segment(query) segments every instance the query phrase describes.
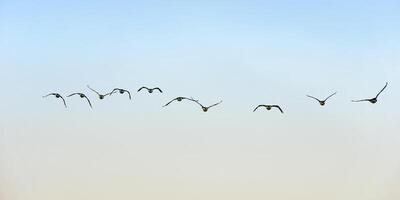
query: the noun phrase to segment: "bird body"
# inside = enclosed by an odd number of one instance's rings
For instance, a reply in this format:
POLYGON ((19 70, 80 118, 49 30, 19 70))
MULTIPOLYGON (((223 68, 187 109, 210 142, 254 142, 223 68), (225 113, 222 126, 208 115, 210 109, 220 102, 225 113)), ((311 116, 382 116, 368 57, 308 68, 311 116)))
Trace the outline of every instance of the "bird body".
POLYGON ((373 104, 377 103, 379 95, 385 90, 388 84, 388 83, 387 81, 384 87, 383 87, 375 97, 369 99, 353 100, 351 101, 354 102, 360 102, 367 101, 373 104))
POLYGON ((275 107, 276 108, 278 108, 282 114, 283 113, 284 113, 280 106, 278 105, 269 105, 261 104, 257 106, 253 111, 254 112, 260 107, 264 107, 268 110, 270 110, 275 107))
POLYGON ((106 97, 104 96, 111 95, 111 92, 106 94, 101 94, 95 90, 93 89, 88 85, 87 86, 90 90, 94 92, 98 95, 99 99, 103 99, 106 97))
POLYGON ((185 99, 186 100, 195 101, 197 101, 192 98, 190 98, 179 96, 181 97, 177 97, 173 99, 167 103, 162 107, 165 107, 169 105, 169 104, 175 101, 181 102, 181 101, 185 99))
POLYGON ((219 102, 211 105, 209 106, 204 106, 200 103, 198 102, 200 101, 196 100, 191 99, 191 100, 201 106, 201 107, 203 111, 203 112, 207 112, 210 108, 218 105, 221 103, 223 102, 221 101, 219 102))
POLYGON ((66 97, 70 97, 75 95, 79 95, 80 98, 85 98, 88 102, 89 105, 92 109, 92 105, 89 99, 85 94, 81 93, 74 93, 69 95, 66 97))
POLYGON ((111 95, 116 92, 120 92, 118 93, 123 94, 126 92, 129 96, 129 99, 131 99, 131 93, 127 90, 119 88, 114 88, 110 94, 111 95))
POLYGON ((321 100, 315 97, 308 95, 306 95, 306 96, 311 98, 317 100, 321 106, 324 106, 325 105, 327 100, 333 96, 337 94, 337 92, 334 93, 330 95, 326 98, 323 100, 321 100))
POLYGON ((50 93, 42 97, 45 98, 52 95, 53 96, 55 96, 57 98, 61 98, 65 107, 67 107, 65 100, 59 93, 50 93))
POLYGON ((151 88, 149 88, 144 86, 140 88, 139 88, 137 92, 139 92, 143 89, 145 89, 149 92, 147 93, 153 93, 154 90, 158 90, 160 93, 164 93, 163 92, 159 87, 151 88))

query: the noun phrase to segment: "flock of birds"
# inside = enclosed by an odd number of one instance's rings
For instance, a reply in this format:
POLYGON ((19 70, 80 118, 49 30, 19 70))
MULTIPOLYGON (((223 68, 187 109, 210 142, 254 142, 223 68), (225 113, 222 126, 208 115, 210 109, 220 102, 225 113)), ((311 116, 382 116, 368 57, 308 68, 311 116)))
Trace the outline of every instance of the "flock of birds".
MULTIPOLYGON (((216 103, 209 106, 205 106, 200 103, 199 100, 196 100, 191 97, 186 97, 180 96, 173 99, 166 103, 163 107, 169 106, 172 102, 176 101, 180 102, 186 100, 190 102, 194 102, 196 104, 200 106, 203 112, 207 112, 209 109, 222 103, 222 100, 216 103)), ((118 93, 122 95, 126 93, 131 101, 132 96, 129 90, 118 88, 114 88, 111 92, 103 94, 100 93, 94 89, 87 85, 88 89, 97 94, 98 98, 101 100, 108 96, 115 94, 119 94, 118 93)), ((386 82, 385 86, 379 91, 375 97, 357 100, 352 100, 352 102, 363 102, 365 101, 370 103, 375 104, 378 100, 379 95, 385 90, 388 85, 388 82, 386 82)), ((272 108, 276 108, 282 113, 284 113, 282 109, 279 105, 271 105, 261 104, 256 106, 253 112, 255 112, 258 108, 263 107, 270 111, 272 108)), ((307 95, 306 96, 315 100, 322 106, 326 105, 326 101, 338 93, 336 92, 325 98, 326 99, 321 100, 313 96, 307 95)), ((139 92, 146 89, 148 93, 152 93, 157 90, 160 94, 164 92, 158 87, 151 88, 143 86, 136 91, 139 92)), ((60 98, 63 102, 64 106, 67 107, 66 101, 63 96, 58 93, 50 93, 42 97, 45 98, 50 96, 54 96, 56 98, 60 98)), ((81 98, 85 98, 92 109, 92 105, 90 99, 86 95, 82 93, 73 93, 66 96, 71 97, 77 95, 81 98)))

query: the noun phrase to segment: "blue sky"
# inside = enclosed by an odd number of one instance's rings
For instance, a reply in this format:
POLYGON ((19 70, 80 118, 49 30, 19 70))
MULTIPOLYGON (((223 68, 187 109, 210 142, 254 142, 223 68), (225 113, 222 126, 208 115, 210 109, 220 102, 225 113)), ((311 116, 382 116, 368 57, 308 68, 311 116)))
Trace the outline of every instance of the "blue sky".
POLYGON ((242 199, 247 196, 256 199, 290 199, 295 196, 299 199, 397 199, 400 194, 393 185, 400 184, 399 135, 399 113, 395 109, 399 98, 400 52, 400 3, 396 1, 42 1, 15 1, 1 0, 0 5, 0 83, 2 90, 0 109, 0 189, 0 196, 9 199, 54 199, 55 196, 84 198, 108 199, 121 195, 120 199, 160 199, 145 192, 151 188, 167 199, 242 199), (166 108, 160 108, 168 100, 181 95, 192 96, 209 105, 223 99, 224 103, 206 113, 191 104, 174 104, 166 108), (41 96, 50 92, 65 94, 84 91, 92 100, 95 109, 91 110, 78 98, 67 99, 68 109, 64 109, 56 99, 42 99, 41 96), (128 102, 122 95, 100 101, 86 88, 87 84, 101 91, 107 91, 115 87, 122 87, 134 92, 133 100, 128 102), (349 100, 374 96, 383 86, 387 80, 390 84, 375 106, 368 103, 353 104, 349 100), (275 112, 250 112, 259 103, 276 103, 282 105, 285 115, 275 112), (304 95, 311 94, 322 98, 335 91, 339 93, 323 108, 304 95), (166 93, 150 95, 135 92, 141 85, 160 86, 166 93), (133 193, 127 186, 131 184, 142 189, 133 193), (70 183, 75 187, 66 189, 64 183, 70 183), (88 191, 86 196, 79 196, 83 191, 88 191), (283 191, 292 191, 292 197, 283 191), (167 186, 172 193, 164 191, 167 186), (313 193, 317 187, 321 192, 313 193))

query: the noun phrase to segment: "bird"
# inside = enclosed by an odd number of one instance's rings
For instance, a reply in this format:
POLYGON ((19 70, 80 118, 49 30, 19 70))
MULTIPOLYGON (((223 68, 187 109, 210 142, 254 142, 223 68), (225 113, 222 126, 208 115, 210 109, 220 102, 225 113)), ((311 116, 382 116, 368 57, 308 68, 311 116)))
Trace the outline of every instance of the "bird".
POLYGON ((325 99, 323 100, 319 100, 318 98, 308 95, 306 95, 306 96, 314 99, 318 101, 321 106, 324 106, 327 100, 333 96, 337 94, 337 92, 334 93, 330 95, 325 99))
POLYGON ((162 107, 165 107, 169 105, 169 104, 175 101, 181 102, 181 101, 185 99, 188 100, 193 101, 198 101, 193 99, 194 98, 180 97, 182 96, 178 97, 177 97, 173 99, 167 103, 162 107))
POLYGON ((145 89, 149 92, 147 93, 153 93, 154 90, 157 90, 161 93, 163 93, 161 89, 158 87, 153 88, 149 88, 144 86, 145 87, 141 87, 140 90, 139 88, 137 92, 139 92, 143 89, 145 89))
POLYGON ((69 95, 66 97, 70 97, 75 95, 79 95, 81 99, 82 98, 85 98, 88 102, 89 105, 92 109, 92 105, 89 99, 85 94, 81 93, 74 93, 69 95))
POLYGON ((65 100, 60 94, 56 93, 50 93, 47 95, 43 96, 43 98, 45 98, 51 95, 55 96, 57 98, 61 98, 63 101, 65 107, 67 107, 65 100))
POLYGON ((374 104, 378 101, 378 97, 386 88, 388 84, 388 82, 386 82, 385 86, 381 89, 379 93, 374 97, 369 99, 353 100, 351 101, 354 102, 358 102, 367 101, 373 104, 374 104))
POLYGON ((207 112, 210 108, 218 105, 221 103, 223 102, 221 101, 219 101, 219 102, 206 107, 207 106, 203 106, 201 103, 200 104, 198 100, 189 99, 192 101, 196 103, 201 106, 201 107, 203 111, 203 112, 207 112))
POLYGON ((105 97, 106 96, 112 94, 110 93, 104 94, 100 94, 100 93, 93 89, 88 85, 86 86, 92 91, 96 93, 99 97, 99 99, 104 99, 105 97))
POLYGON ((278 108, 282 114, 283 113, 284 113, 280 106, 278 105, 266 105, 260 104, 262 105, 258 105, 253 111, 254 112, 260 107, 264 107, 268 110, 270 110, 274 107, 278 108))
POLYGON ((119 92, 120 94, 124 94, 125 92, 128 93, 129 97, 130 100, 131 98, 131 93, 127 90, 119 88, 114 88, 110 94, 111 95, 116 92, 119 92))

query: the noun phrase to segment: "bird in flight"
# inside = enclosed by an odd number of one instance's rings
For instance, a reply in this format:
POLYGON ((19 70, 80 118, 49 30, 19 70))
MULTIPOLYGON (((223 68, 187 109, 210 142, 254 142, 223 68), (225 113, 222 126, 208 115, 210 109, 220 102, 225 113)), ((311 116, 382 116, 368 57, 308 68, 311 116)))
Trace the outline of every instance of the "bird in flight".
POLYGON ((270 110, 274 107, 279 109, 281 113, 284 113, 280 106, 278 105, 266 105, 260 104, 262 105, 258 105, 253 111, 254 112, 260 107, 264 107, 268 110, 270 110))
POLYGON ((82 98, 85 98, 88 102, 89 105, 92 109, 92 105, 90 101, 86 95, 82 93, 74 93, 69 95, 66 97, 70 97, 75 95, 79 95, 81 99, 82 98))
POLYGON ((112 94, 110 93, 104 94, 100 94, 100 93, 93 89, 88 85, 86 86, 92 91, 96 93, 99 97, 99 99, 104 99, 105 97, 106 96, 112 94))
POLYGON ((375 97, 368 99, 356 100, 352 100, 352 102, 357 102, 368 101, 373 104, 374 104, 378 101, 378 97, 386 88, 388 84, 388 83, 387 81, 385 85, 375 97))
POLYGON ((51 93, 42 97, 45 98, 52 95, 56 97, 57 98, 61 98, 63 101, 65 107, 67 107, 65 100, 60 94, 56 93, 51 93))
POLYGON ((193 99, 194 98, 181 97, 177 97, 173 99, 167 103, 162 107, 165 107, 169 105, 169 104, 175 101, 181 102, 181 101, 185 99, 185 100, 196 101, 198 101, 193 99))
POLYGON ((317 100, 321 106, 324 106, 327 100, 333 96, 337 94, 337 92, 336 92, 332 94, 327 97, 326 99, 322 100, 319 99, 315 97, 308 95, 306 95, 306 96, 311 98, 317 100))
POLYGON ((206 107, 207 106, 202 106, 204 105, 200 104, 198 100, 189 99, 192 101, 196 103, 201 106, 202 110, 205 112, 206 112, 212 107, 219 105, 221 103, 223 102, 221 101, 219 102, 206 107))
POLYGON ((153 93, 154 90, 158 90, 161 94, 162 92, 162 91, 159 87, 151 88, 145 87, 141 87, 140 90, 139 88, 137 92, 139 92, 143 89, 145 89, 149 92, 147 93, 153 93))
POLYGON ((123 94, 126 92, 129 96, 129 99, 131 99, 131 93, 127 90, 119 88, 115 88, 115 90, 114 88, 110 94, 111 95, 116 92, 120 92, 118 93, 123 94))

